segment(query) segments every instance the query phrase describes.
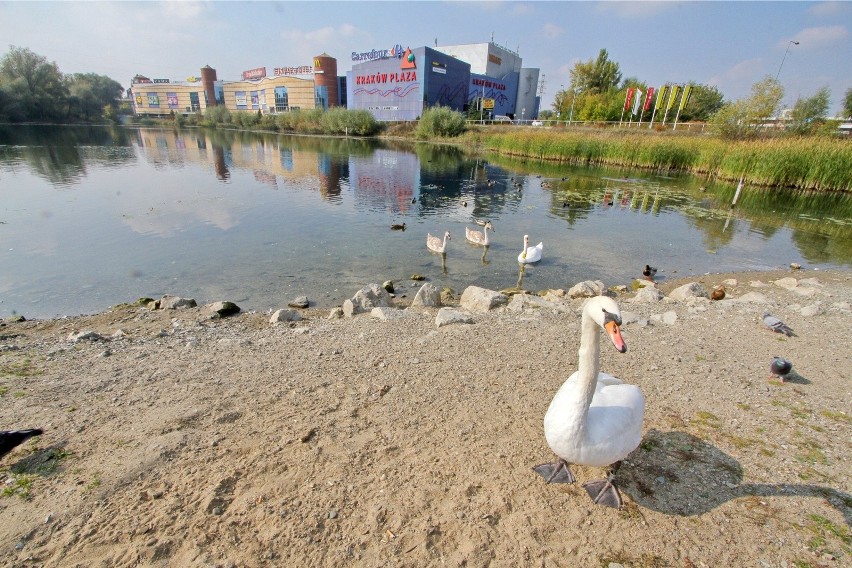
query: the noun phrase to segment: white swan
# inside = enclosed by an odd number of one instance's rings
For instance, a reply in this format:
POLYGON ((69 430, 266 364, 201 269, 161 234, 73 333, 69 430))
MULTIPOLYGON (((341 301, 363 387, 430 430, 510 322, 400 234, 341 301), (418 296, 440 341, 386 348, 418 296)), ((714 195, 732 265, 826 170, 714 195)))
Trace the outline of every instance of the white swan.
POLYGON ((599 372, 600 338, 599 328, 603 328, 618 351, 624 353, 627 347, 620 333, 621 316, 617 303, 609 297, 599 296, 587 301, 583 308, 578 370, 567 379, 556 393, 544 417, 544 434, 549 446, 559 458, 558 462, 536 466, 534 470, 549 482, 572 483, 576 480, 568 467, 569 463, 585 466, 604 467, 616 464, 608 479, 588 482, 582 485, 596 503, 618 508, 623 502, 612 481, 619 462, 628 456, 641 442, 644 411, 644 397, 638 386, 625 384, 613 376, 599 372))
POLYGON ((484 224, 484 228, 482 232, 465 227, 466 233, 466 239, 471 242, 478 245, 489 246, 488 230, 495 231, 490 221, 489 221, 484 224))
POLYGON ((446 252, 447 241, 451 239, 450 232, 446 231, 443 238, 443 241, 439 238, 427 233, 427 247, 431 250, 442 254, 446 252))
POLYGON ((529 239, 528 235, 524 235, 524 243, 522 252, 518 255, 518 263, 532 263, 540 261, 541 259, 543 248, 543 242, 538 243, 535 247, 528 247, 529 239))

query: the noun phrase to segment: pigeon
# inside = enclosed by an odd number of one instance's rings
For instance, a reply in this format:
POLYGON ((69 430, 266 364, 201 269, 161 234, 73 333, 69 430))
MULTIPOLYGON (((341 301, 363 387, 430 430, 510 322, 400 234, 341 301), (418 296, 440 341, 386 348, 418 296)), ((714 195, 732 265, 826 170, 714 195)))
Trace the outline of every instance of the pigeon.
POLYGON ((1 458, 10 452, 16 447, 31 437, 38 436, 42 434, 44 430, 37 428, 33 429, 18 430, 6 431, 0 431, 0 458, 1 458))
POLYGON ((796 335, 790 327, 782 321, 768 312, 765 312, 763 316, 763 324, 773 331, 778 333, 782 333, 789 337, 796 335))
POLYGON ((783 383, 792 370, 792 363, 789 361, 781 357, 775 356, 770 363, 770 371, 772 375, 777 376, 783 383))

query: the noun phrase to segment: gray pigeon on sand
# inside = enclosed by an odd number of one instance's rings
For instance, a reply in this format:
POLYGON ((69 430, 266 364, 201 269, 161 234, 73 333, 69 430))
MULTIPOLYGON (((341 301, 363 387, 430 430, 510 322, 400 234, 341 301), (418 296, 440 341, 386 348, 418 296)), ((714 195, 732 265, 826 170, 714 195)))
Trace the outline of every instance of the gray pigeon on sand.
POLYGON ((763 324, 773 331, 778 333, 782 333, 789 337, 796 335, 790 327, 782 321, 768 312, 765 312, 763 316, 763 324))
POLYGON ((783 383, 792 370, 792 363, 784 358, 778 356, 774 356, 770 364, 770 371, 772 375, 777 376, 783 383))

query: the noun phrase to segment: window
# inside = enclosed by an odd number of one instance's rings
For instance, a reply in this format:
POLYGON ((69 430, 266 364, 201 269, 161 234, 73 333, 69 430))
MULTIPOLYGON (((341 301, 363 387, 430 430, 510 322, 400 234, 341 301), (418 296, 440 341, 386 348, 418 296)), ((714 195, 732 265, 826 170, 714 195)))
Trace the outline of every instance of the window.
POLYGON ((325 86, 315 87, 315 108, 319 109, 328 110, 328 88, 325 86))
POLYGON ((289 110, 288 95, 287 88, 282 86, 280 87, 275 87, 275 108, 276 112, 283 112, 289 110))
POLYGON ((200 110, 199 97, 197 92, 190 92, 190 99, 191 109, 193 112, 197 112, 200 110))

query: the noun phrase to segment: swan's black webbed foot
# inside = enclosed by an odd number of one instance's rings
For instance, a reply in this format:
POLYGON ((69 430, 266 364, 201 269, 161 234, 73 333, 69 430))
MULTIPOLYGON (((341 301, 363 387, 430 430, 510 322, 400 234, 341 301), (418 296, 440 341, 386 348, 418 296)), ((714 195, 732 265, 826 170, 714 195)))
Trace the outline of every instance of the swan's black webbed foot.
POLYGON ((534 467, 533 470, 544 478, 547 483, 574 483, 576 479, 570 470, 567 462, 560 459, 558 462, 542 464, 534 467))
POLYGON ((590 481, 582 485, 595 504, 603 505, 619 509, 622 505, 622 499, 616 487, 613 483, 611 477, 603 480, 590 481))

